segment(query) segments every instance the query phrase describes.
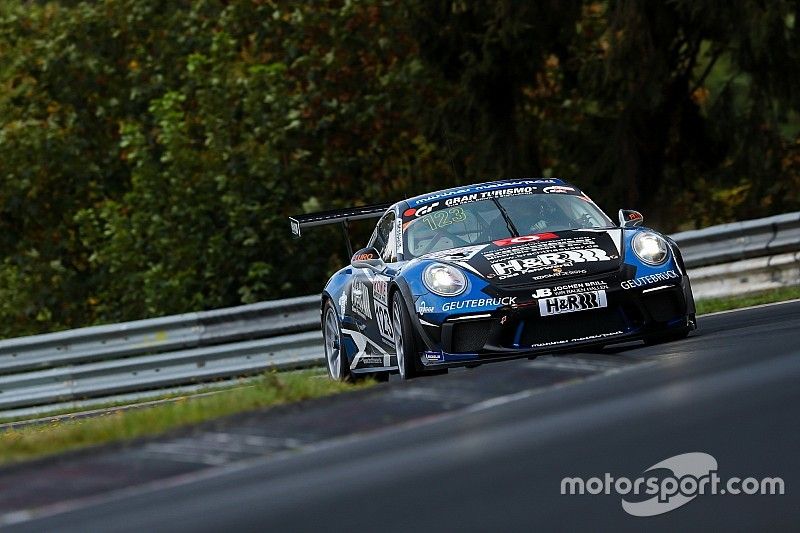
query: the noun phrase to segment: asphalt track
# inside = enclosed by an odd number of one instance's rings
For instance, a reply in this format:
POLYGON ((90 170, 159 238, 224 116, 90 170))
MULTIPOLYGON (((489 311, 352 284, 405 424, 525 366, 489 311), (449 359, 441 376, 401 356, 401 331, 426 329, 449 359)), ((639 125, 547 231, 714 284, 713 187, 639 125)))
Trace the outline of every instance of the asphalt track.
POLYGON ((638 345, 613 350, 502 363, 405 383, 393 382, 363 393, 226 420, 187 434, 0 471, 0 519, 12 529, 36 531, 269 531, 437 530, 492 531, 592 529, 799 530, 800 511, 800 301, 702 317, 699 331, 684 341, 649 347, 638 345), (634 517, 623 512, 620 495, 560 495, 560 484, 564 476, 602 477, 604 473, 634 478, 659 461, 687 452, 705 452, 717 459, 719 477, 781 477, 785 484, 785 495, 701 495, 676 510, 653 517, 634 517), (202 455, 188 445, 210 439, 208 435, 228 435, 215 443, 225 453, 202 455), (237 446, 221 445, 245 434, 251 437, 252 451, 235 439, 237 446), (100 463, 115 473, 99 479, 100 463), (85 487, 80 480, 94 476, 96 484, 85 487), (144 488, 117 490, 139 482, 144 488))

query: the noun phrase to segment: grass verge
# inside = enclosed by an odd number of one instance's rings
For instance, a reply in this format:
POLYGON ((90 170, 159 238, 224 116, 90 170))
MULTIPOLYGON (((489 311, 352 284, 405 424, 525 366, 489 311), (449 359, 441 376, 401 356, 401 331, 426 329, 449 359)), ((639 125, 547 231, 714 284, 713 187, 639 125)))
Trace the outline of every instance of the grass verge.
POLYGON ((189 397, 220 393, 232 389, 252 386, 253 382, 262 377, 251 377, 232 380, 225 384, 211 384, 207 387, 202 387, 182 392, 160 393, 154 390, 152 395, 144 395, 131 399, 117 401, 93 402, 89 404, 80 404, 38 411, 34 414, 0 417, 0 425, 18 422, 59 417, 68 418, 75 418, 90 413, 118 408, 123 409, 136 408, 151 403, 183 400, 189 397))
POLYGON ((800 286, 794 286, 779 288, 745 295, 705 299, 696 301, 697 315, 746 307, 795 299, 800 298, 800 286))
POLYGON ((316 369, 293 372, 265 374, 262 378, 253 382, 252 386, 236 388, 207 396, 183 399, 173 402, 135 410, 114 411, 100 417, 68 420, 62 419, 49 424, 12 429, 0 433, 0 464, 4 464, 63 452, 89 446, 154 435, 176 428, 195 424, 227 415, 341 392, 369 386, 369 381, 354 385, 336 382, 328 379, 316 369))

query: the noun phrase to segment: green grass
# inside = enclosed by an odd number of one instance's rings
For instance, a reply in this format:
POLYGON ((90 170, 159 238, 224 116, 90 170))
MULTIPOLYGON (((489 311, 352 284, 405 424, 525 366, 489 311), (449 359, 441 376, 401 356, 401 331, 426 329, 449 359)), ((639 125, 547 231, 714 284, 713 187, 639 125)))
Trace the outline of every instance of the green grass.
POLYGON ((90 446, 154 435, 173 429, 236 413, 333 394, 372 385, 369 381, 354 385, 336 382, 328 379, 317 370, 307 370, 295 372, 265 374, 262 378, 253 382, 252 386, 231 389, 216 394, 194 398, 190 397, 172 402, 139 409, 113 411, 106 415, 82 419, 61 419, 48 424, 6 430, 0 434, 0 464, 20 461, 90 446))
POLYGON ((705 299, 696 301, 697 314, 703 314, 752 306, 783 301, 800 298, 800 286, 780 288, 746 295, 738 296, 705 299))
POLYGON ((214 384, 194 390, 183 392, 160 393, 154 390, 152 395, 141 396, 135 399, 101 402, 79 406, 65 407, 42 411, 31 415, 24 415, 0 417, 0 424, 6 424, 10 423, 55 417, 62 417, 66 418, 78 416, 82 414, 116 408, 134 408, 138 405, 155 402, 186 399, 190 397, 219 393, 238 388, 253 386, 253 381, 261 378, 242 378, 224 385, 214 385, 214 384))

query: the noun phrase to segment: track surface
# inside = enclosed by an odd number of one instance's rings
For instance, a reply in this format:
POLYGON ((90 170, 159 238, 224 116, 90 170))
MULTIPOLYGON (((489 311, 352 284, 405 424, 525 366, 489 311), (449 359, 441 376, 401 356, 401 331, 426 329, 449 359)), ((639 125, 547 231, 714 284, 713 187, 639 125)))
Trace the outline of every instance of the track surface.
POLYGON ((394 382, 361 393, 233 418, 160 439, 0 471, 0 519, 22 530, 121 531, 324 530, 529 530, 533 528, 706 529, 796 529, 800 521, 800 303, 795 302, 700 318, 700 330, 687 340, 668 344, 502 363, 406 383, 394 382), (561 496, 560 485, 563 476, 602 477, 604 473, 632 478, 663 459, 686 452, 705 452, 717 458, 720 478, 779 476, 785 481, 785 496, 704 495, 676 510, 652 518, 635 518, 622 511, 619 495, 561 496), (157 485, 118 494, 113 490, 149 482, 157 485), (40 507, 32 513, 19 509, 40 507))

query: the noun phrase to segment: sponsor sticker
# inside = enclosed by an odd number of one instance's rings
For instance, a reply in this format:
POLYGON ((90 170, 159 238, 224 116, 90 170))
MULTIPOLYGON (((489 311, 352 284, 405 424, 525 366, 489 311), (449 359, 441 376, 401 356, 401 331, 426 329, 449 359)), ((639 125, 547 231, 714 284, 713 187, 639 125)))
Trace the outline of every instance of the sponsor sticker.
POLYGON ((425 313, 429 313, 434 312, 434 307, 432 306, 428 306, 424 300, 423 300, 418 303, 417 307, 417 311, 420 315, 424 315, 425 313))
POLYGON ((439 362, 443 360, 443 356, 441 353, 437 352, 425 352, 424 356, 428 362, 439 362))
POLYGON ((559 296, 581 292, 587 292, 597 290, 604 290, 608 288, 608 284, 604 281, 593 281, 589 282, 578 282, 546 288, 537 289, 532 294, 533 297, 539 299, 554 296, 559 296))
POLYGON ((599 240, 604 240, 602 236, 594 234, 588 234, 569 238, 558 238, 532 239, 520 243, 492 248, 482 254, 490 263, 494 263, 508 260, 534 256, 546 252, 553 252, 582 249, 597 248, 603 247, 598 244, 599 240))
POLYGON ((466 188, 438 193, 426 196, 412 201, 415 206, 446 198, 468 195, 475 192, 523 186, 532 186, 543 183, 553 183, 553 180, 518 180, 520 181, 508 182, 487 183, 466 188))
POLYGON ((389 278, 381 274, 376 274, 372 280, 373 288, 373 296, 376 301, 385 305, 388 305, 388 290, 389 278))
POLYGON ((395 245, 396 253, 398 257, 403 254, 403 240, 402 236, 403 226, 402 219, 398 217, 395 221, 395 245))
POLYGON ((647 286, 663 281, 667 281, 678 278, 678 274, 673 270, 669 270, 664 272, 644 276, 627 281, 620 282, 620 287, 624 289, 629 289, 647 286))
POLYGON ((538 343, 531 345, 531 347, 538 348, 546 347, 550 346, 567 344, 599 339, 621 335, 624 331, 619 330, 611 332, 592 335, 587 336, 548 342, 544 343, 538 343))
POLYGON ((364 364, 378 364, 383 365, 384 360, 383 357, 369 356, 365 357, 362 357, 361 362, 364 364))
POLYGON ((541 316, 545 316, 569 313, 602 308, 607 307, 606 290, 586 292, 554 297, 539 299, 538 303, 541 316))
POLYGON ((467 300, 445 302, 442 307, 442 311, 465 310, 463 309, 481 308, 491 306, 491 307, 514 305, 516 302, 517 297, 499 297, 495 298, 491 298, 467 300))
POLYGON ((415 211, 414 216, 419 217, 423 216, 429 213, 441 204, 439 202, 435 202, 429 205, 421 207, 415 211))
POLYGON ((379 332, 382 338, 390 343, 394 341, 391 321, 389 312, 387 306, 376 301, 374 306, 375 308, 375 312, 376 320, 379 332))
POLYGON ((431 253, 424 256, 425 258, 455 261, 468 261, 484 249, 486 248, 486 244, 456 248, 431 253))
POLYGON ((552 267, 569 266, 580 263, 591 262, 608 261, 612 259, 604 250, 597 248, 584 249, 545 253, 522 259, 513 259, 507 262, 492 263, 492 270, 502 279, 515 276, 521 274, 532 273, 552 267))
POLYGON ((347 292, 343 291, 338 301, 340 308, 342 318, 345 314, 346 313, 347 299, 347 292))
POLYGON ((575 188, 564 186, 550 186, 544 188, 543 191, 545 193, 566 193, 575 192, 575 188))
POLYGON ((351 298, 353 311, 358 314, 367 319, 371 319, 372 315, 369 297, 368 296, 368 288, 363 282, 357 281, 351 286, 351 298))
POLYGON ((445 207, 452 207, 464 204, 492 198, 500 198, 519 195, 532 194, 537 190, 537 187, 528 186, 524 187, 519 187, 478 192, 447 199, 444 203, 445 207))
POLYGON ((546 240, 557 239, 558 235, 551 233, 541 233, 537 234, 514 237, 493 241, 493 244, 500 246, 505 246, 517 244, 521 244, 529 242, 546 240))

